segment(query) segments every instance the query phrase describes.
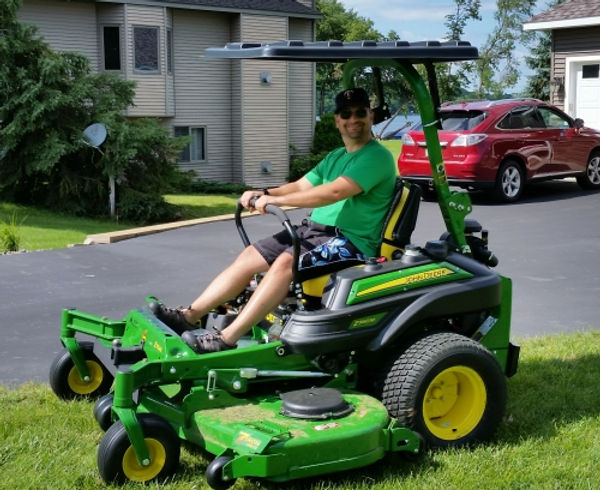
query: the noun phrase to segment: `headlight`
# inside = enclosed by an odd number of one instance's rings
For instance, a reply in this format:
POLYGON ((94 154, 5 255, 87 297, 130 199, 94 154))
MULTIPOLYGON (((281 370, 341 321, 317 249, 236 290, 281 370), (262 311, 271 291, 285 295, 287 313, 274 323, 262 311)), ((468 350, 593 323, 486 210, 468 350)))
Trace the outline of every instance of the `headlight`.
POLYGON ((414 146, 415 144, 415 143, 412 137, 407 133, 405 133, 402 137, 402 144, 405 145, 414 146))

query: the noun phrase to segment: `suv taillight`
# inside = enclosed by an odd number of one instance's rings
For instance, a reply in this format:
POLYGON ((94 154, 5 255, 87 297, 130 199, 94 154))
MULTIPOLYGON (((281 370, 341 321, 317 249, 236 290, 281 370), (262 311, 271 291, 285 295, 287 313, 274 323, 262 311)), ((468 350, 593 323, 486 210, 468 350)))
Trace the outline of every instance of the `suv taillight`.
POLYGON ((479 143, 487 138, 487 134, 476 133, 472 134, 463 134, 457 137, 450 145, 452 147, 464 147, 473 146, 479 143))
POLYGON ((402 144, 405 145, 411 146, 415 146, 415 143, 412 137, 407 133, 405 133, 402 137, 402 144))

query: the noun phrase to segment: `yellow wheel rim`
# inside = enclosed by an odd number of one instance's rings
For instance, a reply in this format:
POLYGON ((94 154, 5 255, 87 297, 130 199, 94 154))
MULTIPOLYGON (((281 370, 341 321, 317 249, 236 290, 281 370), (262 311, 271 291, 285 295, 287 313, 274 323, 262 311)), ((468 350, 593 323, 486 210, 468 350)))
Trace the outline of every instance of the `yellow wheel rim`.
POLYGON ((75 393, 81 395, 87 395, 92 393, 100 387, 104 378, 103 370, 99 362, 87 360, 86 363, 91 378, 87 381, 83 380, 80 375, 75 366, 73 366, 69 372, 67 380, 69 388, 75 393))
POLYGON ((423 403, 423 414, 426 427, 437 438, 449 441, 459 439, 469 434, 478 425, 482 418, 486 407, 487 398, 486 387, 480 375, 474 370, 465 366, 454 366, 439 373, 428 386, 423 403))
POLYGON ((147 466, 142 466, 138 461, 133 446, 129 446, 124 455, 122 465, 125 476, 131 481, 142 482, 146 482, 151 480, 157 476, 165 466, 166 458, 166 452, 164 446, 157 440, 153 438, 145 438, 150 458, 150 464, 147 466))

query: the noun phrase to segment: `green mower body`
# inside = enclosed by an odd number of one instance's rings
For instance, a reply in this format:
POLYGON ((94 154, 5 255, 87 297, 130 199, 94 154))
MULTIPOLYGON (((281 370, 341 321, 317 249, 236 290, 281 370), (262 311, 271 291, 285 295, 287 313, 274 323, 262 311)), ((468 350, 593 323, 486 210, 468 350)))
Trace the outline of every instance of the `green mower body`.
MULTIPOLYGON (((279 482, 369 465, 393 450, 414 456, 426 446, 449 447, 489 440, 502 420, 506 401, 506 379, 517 371, 519 348, 510 342, 511 280, 491 270, 496 260, 487 248, 487 234, 478 223, 464 218, 472 210, 467 194, 449 192, 437 136, 434 102, 413 64, 474 59, 478 52, 467 43, 305 43, 290 41, 268 45, 240 43, 206 51, 207 57, 346 62, 344 85, 351 86, 353 72, 365 66, 396 66, 413 87, 423 120, 441 212, 446 224, 446 234, 421 246, 403 243, 391 259, 335 271, 324 279, 325 288, 318 297, 302 294, 301 278, 296 270, 290 298, 240 341, 236 350, 198 355, 147 309, 132 310, 123 320, 113 320, 72 309, 63 311, 61 340, 65 348, 50 368, 51 386, 60 397, 100 396, 93 413, 106 434, 98 450, 98 467, 105 481, 148 481, 163 478, 177 470, 180 440, 186 440, 217 456, 205 471, 208 483, 214 488, 225 488, 241 477, 260 477, 279 482), (113 366, 105 366, 93 352, 93 344, 77 339, 85 333, 110 350, 113 366)), ((222 328, 236 312, 228 310, 210 315, 205 328, 222 328)), ((283 211, 272 210, 291 234, 295 233, 283 211)), ((412 231, 410 218, 399 236, 409 237, 412 231)), ((238 206, 238 228, 245 244, 238 206)))

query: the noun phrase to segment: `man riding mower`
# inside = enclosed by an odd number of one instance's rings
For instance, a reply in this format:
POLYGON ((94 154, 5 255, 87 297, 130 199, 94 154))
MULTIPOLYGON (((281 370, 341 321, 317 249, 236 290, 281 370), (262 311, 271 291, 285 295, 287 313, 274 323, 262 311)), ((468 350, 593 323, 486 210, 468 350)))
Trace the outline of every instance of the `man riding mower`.
MULTIPOLYGON (((447 229, 441 237, 419 246, 410 242, 420 204, 420 188, 397 179, 374 256, 356 265, 345 264, 309 274, 297 265, 302 241, 283 210, 267 202, 239 203, 235 222, 245 247, 250 244, 240 215, 244 205, 261 206, 280 220, 291 246, 291 285, 278 305, 237 341, 237 348, 200 354, 147 308, 132 310, 123 320, 112 320, 76 310, 64 310, 60 337, 65 348, 50 368, 50 383, 59 397, 100 396, 93 413, 106 433, 98 449, 98 468, 105 481, 160 481, 177 470, 181 439, 199 446, 216 457, 206 468, 206 479, 213 488, 226 488, 240 477, 260 477, 279 482, 369 465, 393 450, 415 455, 425 447, 452 447, 489 440, 501 422, 506 404, 506 379, 517 371, 519 348, 510 342, 511 281, 490 269, 498 262, 487 246, 487 233, 476 221, 464 219, 472 211, 468 195, 448 189, 437 133, 437 88, 433 63, 475 59, 478 51, 465 42, 308 43, 287 41, 269 44, 237 43, 205 51, 209 58, 344 62, 343 86, 353 88, 355 73, 366 67, 398 68, 413 89, 422 119, 441 213, 447 229), (105 366, 93 352, 94 344, 77 340, 79 334, 88 334, 110 349, 114 367, 105 366), (431 93, 413 64, 426 65, 431 93)), ((258 281, 206 317, 203 327, 211 333, 224 331, 243 314, 258 281)), ((164 308, 156 298, 148 298, 154 311, 164 308)), ((206 332, 188 329, 196 340, 206 332)))

